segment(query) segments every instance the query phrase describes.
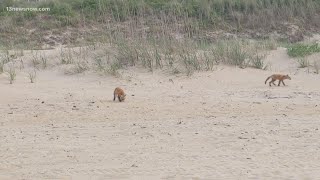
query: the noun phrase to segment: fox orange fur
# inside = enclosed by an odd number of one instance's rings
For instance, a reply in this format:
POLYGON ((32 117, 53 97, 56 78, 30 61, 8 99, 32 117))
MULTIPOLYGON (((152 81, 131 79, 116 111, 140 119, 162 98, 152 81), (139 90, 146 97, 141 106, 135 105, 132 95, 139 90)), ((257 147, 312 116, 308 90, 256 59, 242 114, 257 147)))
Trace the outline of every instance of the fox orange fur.
POLYGON ((126 96, 126 95, 123 90, 124 89, 119 88, 121 87, 116 87, 118 88, 115 88, 114 93, 114 97, 113 101, 115 101, 116 97, 118 97, 118 100, 121 102, 125 100, 126 96))
POLYGON ((274 83, 277 79, 278 81, 279 79, 278 86, 280 86, 281 81, 282 83, 285 87, 284 80, 287 79, 291 80, 290 76, 289 75, 275 74, 274 74, 270 76, 266 79, 265 83, 265 85, 270 78, 273 79, 269 82, 269 86, 271 86, 271 83, 276 86, 276 84, 274 83))

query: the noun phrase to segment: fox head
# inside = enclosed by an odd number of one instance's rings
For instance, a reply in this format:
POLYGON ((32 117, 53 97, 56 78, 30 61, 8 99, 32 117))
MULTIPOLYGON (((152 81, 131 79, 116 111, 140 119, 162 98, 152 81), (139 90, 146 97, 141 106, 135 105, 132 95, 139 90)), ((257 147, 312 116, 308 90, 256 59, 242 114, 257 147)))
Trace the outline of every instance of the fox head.
POLYGON ((126 97, 126 94, 124 94, 120 96, 121 101, 124 101, 126 97))
POLYGON ((291 78, 288 74, 284 77, 287 77, 285 78, 291 80, 291 78))

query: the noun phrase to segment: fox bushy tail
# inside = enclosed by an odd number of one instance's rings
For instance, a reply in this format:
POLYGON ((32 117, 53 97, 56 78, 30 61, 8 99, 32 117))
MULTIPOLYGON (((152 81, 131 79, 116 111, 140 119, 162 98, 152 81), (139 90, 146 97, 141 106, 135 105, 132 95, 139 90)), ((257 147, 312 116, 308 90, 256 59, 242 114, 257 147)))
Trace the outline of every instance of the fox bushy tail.
POLYGON ((267 81, 272 77, 270 75, 266 80, 265 83, 266 85, 267 81))

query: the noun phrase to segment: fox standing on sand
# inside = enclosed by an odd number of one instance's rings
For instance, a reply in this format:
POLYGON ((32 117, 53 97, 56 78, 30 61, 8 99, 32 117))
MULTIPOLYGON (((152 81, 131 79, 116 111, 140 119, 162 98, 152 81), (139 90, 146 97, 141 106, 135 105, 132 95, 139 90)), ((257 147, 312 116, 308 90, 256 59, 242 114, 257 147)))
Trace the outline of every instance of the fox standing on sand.
POLYGON ((116 97, 118 97, 118 100, 121 102, 125 100, 126 96, 126 95, 123 90, 119 87, 117 87, 116 89, 115 87, 114 93, 114 97, 113 101, 115 101, 116 97))
POLYGON ((274 82, 277 80, 279 80, 278 86, 280 86, 281 81, 282 83, 285 87, 284 81, 282 80, 287 79, 291 80, 291 77, 290 79, 289 75, 274 74, 270 76, 266 79, 265 83, 265 85, 270 78, 273 79, 269 82, 269 86, 271 86, 271 83, 276 86, 276 84, 274 82))

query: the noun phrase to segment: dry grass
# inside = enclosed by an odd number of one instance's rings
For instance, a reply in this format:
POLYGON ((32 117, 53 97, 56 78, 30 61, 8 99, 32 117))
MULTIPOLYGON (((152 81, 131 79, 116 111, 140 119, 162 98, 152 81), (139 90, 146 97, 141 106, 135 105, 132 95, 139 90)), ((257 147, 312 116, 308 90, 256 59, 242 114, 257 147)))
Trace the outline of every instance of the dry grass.
MULTIPOLYGON (((54 68, 56 66, 50 66, 54 61, 59 62, 54 65, 61 66, 65 74, 76 74, 88 71, 95 71, 99 73, 119 76, 120 69, 124 69, 132 67, 146 68, 150 71, 161 70, 175 74, 183 73, 190 76, 196 72, 203 71, 213 71, 218 64, 223 64, 242 68, 251 67, 262 69, 266 69, 264 62, 264 57, 265 51, 270 49, 264 44, 269 42, 238 39, 225 40, 221 40, 217 42, 210 42, 191 39, 170 39, 160 37, 156 39, 152 38, 146 39, 137 38, 127 39, 119 32, 113 35, 113 40, 105 43, 91 43, 86 46, 72 47, 70 46, 59 49, 58 57, 53 57, 49 56, 42 51, 35 50, 31 51, 31 65, 36 69, 54 68), (51 64, 49 64, 48 57, 51 59, 51 64)), ((23 60, 27 61, 29 57, 24 57, 13 61, 19 61, 21 70, 25 67, 23 60)), ((4 62, 8 56, 3 56, 4 62)))
POLYGON ((4 65, 2 61, 0 61, 0 73, 1 75, 4 71, 4 65))
POLYGON ((37 76, 37 73, 35 69, 28 72, 28 77, 30 81, 30 83, 34 83, 37 76))
POLYGON ((37 51, 32 51, 32 62, 33 68, 39 69, 38 68, 40 67, 38 67, 41 63, 41 59, 39 58, 38 53, 37 51))
POLYGON ((313 67, 314 67, 316 75, 317 74, 319 74, 320 64, 318 61, 314 61, 313 67))
MULTIPOLYGON (((70 47, 79 39, 85 39, 79 43, 79 48, 61 48, 59 58, 60 64, 65 65, 67 74, 81 73, 91 69, 117 76, 119 69, 134 66, 146 68, 151 71, 158 69, 163 69, 176 73, 184 73, 191 75, 197 71, 204 71, 214 70, 214 66, 218 64, 225 64, 245 68, 249 66, 260 69, 266 69, 261 51, 276 49, 277 43, 275 39, 262 40, 257 43, 234 39, 214 41, 209 32, 222 29, 226 32, 244 32, 246 29, 252 31, 268 30, 272 27, 284 27, 282 22, 297 18, 301 20, 307 19, 310 26, 318 16, 317 8, 320 7, 320 3, 315 1, 279 1, 275 3, 271 0, 261 0, 257 1, 219 0, 206 1, 198 0, 191 1, 143 0, 130 0, 126 1, 108 0, 102 0, 98 2, 94 0, 89 0, 84 3, 58 0, 53 2, 34 3, 30 5, 51 7, 51 11, 46 15, 51 18, 50 23, 60 32, 54 35, 61 34, 67 29, 73 31, 71 34, 77 34, 78 27, 95 27, 76 37, 61 36, 62 41, 70 47), (102 49, 101 45, 107 47, 104 54, 96 56, 95 52, 102 49), (94 56, 94 62, 87 61, 94 56)), ((24 14, 10 15, 4 12, 7 16, 0 16, 3 20, 0 24, 14 32, 19 31, 17 24, 28 29, 29 22, 37 19, 38 14, 24 14), (12 25, 7 19, 20 22, 12 25)), ((34 68, 42 67, 44 69, 48 67, 48 60, 45 54, 34 53, 32 63, 34 68)), ((55 29, 44 21, 41 26, 31 27, 39 30, 36 39, 41 39, 41 34, 44 30, 55 29)), ((9 42, 10 47, 14 47, 15 43, 26 45, 32 42, 17 36, 14 41, 9 42)))
POLYGON ((254 55, 251 59, 251 66, 257 69, 259 69, 266 70, 267 68, 266 64, 264 63, 264 59, 266 55, 265 54, 261 55, 258 54, 254 55))
MULTIPOLYGON (((254 32, 259 32, 257 37, 273 31, 282 32, 287 31, 287 26, 295 25, 309 29, 318 29, 318 26, 320 2, 311 0, 301 1, 294 0, 290 1, 259 0, 255 1, 249 0, 213 0, 209 1, 199 0, 186 1, 178 0, 173 1, 163 0, 129 0, 125 1, 111 0, 104 0, 98 1, 94 0, 80 1, 62 0, 35 2, 29 2, 22 0, 7 0, 0 5, 0 36, 5 38, 0 39, 0 46, 35 48, 44 43, 50 45, 50 41, 42 38, 46 35, 46 31, 52 29, 58 29, 59 33, 53 33, 57 38, 54 39, 59 43, 79 43, 81 38, 95 46, 95 41, 104 42, 114 40, 114 36, 119 32, 128 39, 158 37, 175 38, 177 34, 189 39, 212 39, 208 34, 213 31, 222 30, 225 32, 245 32, 250 35, 254 32), (29 12, 11 13, 4 11, 7 6, 49 7, 52 11, 40 13, 29 12), (80 32, 80 27, 95 27, 79 37, 77 33, 80 32), (64 33, 71 30, 72 37, 59 36, 64 33), (25 36, 26 31, 32 29, 36 31, 29 36, 25 36), (50 21, 43 21, 41 17, 46 16, 50 21), (21 27, 27 30, 21 34, 21 27)), ((275 48, 272 41, 265 45, 269 48, 275 48)), ((70 59, 66 58, 63 63, 68 64, 70 59)))
POLYGON ((311 66, 310 65, 309 60, 305 58, 300 58, 297 60, 299 64, 299 68, 303 68, 311 66))
POLYGON ((14 64, 15 63, 11 63, 10 65, 9 63, 9 68, 7 72, 9 76, 9 80, 10 84, 13 84, 14 80, 15 82, 16 76, 16 70, 14 64))

